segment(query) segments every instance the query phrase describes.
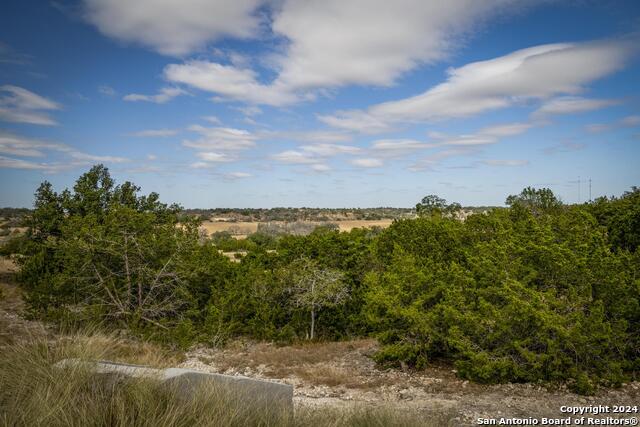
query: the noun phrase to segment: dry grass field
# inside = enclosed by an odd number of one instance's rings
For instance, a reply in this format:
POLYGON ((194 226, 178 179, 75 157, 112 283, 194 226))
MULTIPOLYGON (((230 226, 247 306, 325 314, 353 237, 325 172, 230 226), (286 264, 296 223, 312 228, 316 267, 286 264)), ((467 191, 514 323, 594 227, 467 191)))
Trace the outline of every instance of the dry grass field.
MULTIPOLYGON (((226 231, 230 233, 236 238, 241 239, 257 231, 259 222, 242 222, 220 221, 203 221, 202 226, 209 234, 222 231, 226 231)), ((391 225, 393 219, 384 219, 380 220, 348 220, 331 222, 339 226, 340 231, 349 231, 355 228, 363 228, 380 227, 385 228, 391 225)), ((322 225, 322 222, 317 222, 316 225, 322 225)), ((274 222, 274 224, 283 224, 285 223, 274 222)))

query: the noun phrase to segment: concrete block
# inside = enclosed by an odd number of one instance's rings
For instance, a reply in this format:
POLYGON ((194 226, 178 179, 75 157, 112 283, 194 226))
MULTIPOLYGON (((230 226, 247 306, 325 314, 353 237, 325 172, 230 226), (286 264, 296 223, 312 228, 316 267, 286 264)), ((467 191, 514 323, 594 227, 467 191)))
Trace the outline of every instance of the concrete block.
POLYGON ((122 375, 130 377, 158 379, 169 386, 177 388, 178 392, 188 398, 198 387, 210 385, 216 387, 220 387, 240 397, 248 399, 247 401, 270 406, 277 405, 288 411, 293 411, 293 386, 285 384, 241 376, 234 376, 203 372, 195 370, 178 368, 158 369, 137 365, 126 364, 107 361, 85 361, 78 359, 65 359, 53 365, 60 368, 82 367, 98 374, 105 374, 122 375))

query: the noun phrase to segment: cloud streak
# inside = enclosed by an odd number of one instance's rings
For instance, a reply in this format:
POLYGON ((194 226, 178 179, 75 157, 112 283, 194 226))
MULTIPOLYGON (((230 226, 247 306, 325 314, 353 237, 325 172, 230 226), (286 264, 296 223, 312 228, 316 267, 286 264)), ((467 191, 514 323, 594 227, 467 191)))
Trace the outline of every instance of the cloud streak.
MULTIPOLYGON (((334 127, 358 131, 374 130, 381 131, 388 129, 394 123, 428 122, 473 116, 489 111, 525 104, 530 101, 544 100, 557 95, 574 95, 584 91, 585 85, 621 69, 636 49, 631 41, 626 39, 579 43, 565 43, 542 45, 516 51, 500 57, 484 61, 475 62, 449 70, 447 80, 421 94, 403 99, 374 105, 365 110, 345 111, 318 117, 323 122, 334 127)), ((571 109, 587 108, 587 101, 569 103, 566 99, 546 108, 550 110, 567 111, 571 109)))
POLYGON ((58 124, 47 112, 61 109, 60 104, 20 87, 11 85, 4 85, 0 87, 0 120, 10 122, 49 126, 58 124))

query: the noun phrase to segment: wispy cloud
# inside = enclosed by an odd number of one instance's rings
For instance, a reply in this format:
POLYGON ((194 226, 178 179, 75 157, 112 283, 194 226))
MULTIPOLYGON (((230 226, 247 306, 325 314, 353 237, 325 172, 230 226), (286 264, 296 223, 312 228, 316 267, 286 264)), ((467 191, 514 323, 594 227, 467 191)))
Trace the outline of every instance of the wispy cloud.
POLYGON ((245 150, 255 146, 258 137, 246 130, 240 129, 221 127, 206 127, 199 125, 192 125, 187 129, 200 135, 200 138, 193 140, 184 140, 183 143, 184 146, 201 150, 217 150, 232 151, 245 150))
POLYGON ((272 154, 271 158, 281 163, 294 164, 311 164, 319 162, 315 157, 308 153, 292 150, 287 150, 273 155, 272 154))
POLYGON ((585 130, 590 133, 598 133, 611 130, 627 127, 632 128, 640 126, 640 115, 630 115, 620 119, 615 122, 607 124, 603 124, 599 123, 586 125, 585 130))
POLYGON ((158 94, 153 95, 133 94, 129 94, 123 97, 123 100, 131 102, 136 102, 140 101, 149 102, 160 104, 163 104, 171 100, 176 97, 187 94, 187 92, 182 89, 175 87, 165 87, 160 90, 158 94))
POLYGON ((102 95, 108 97, 113 97, 117 95, 117 91, 113 88, 111 86, 105 85, 99 85, 97 91, 102 95))
POLYGON ((620 104, 620 100, 604 99, 593 99, 571 96, 553 98, 546 102, 533 113, 533 117, 544 117, 563 114, 572 114, 586 112, 620 104))
POLYGON ((561 141, 557 144, 543 149, 543 153, 548 155, 552 155, 565 152, 579 151, 585 148, 587 144, 575 142, 570 139, 566 139, 561 141))
POLYGON ((54 119, 49 116, 49 111, 59 110, 62 107, 57 103, 49 99, 36 94, 26 89, 17 86, 9 85, 4 85, 0 87, 0 120, 4 121, 40 125, 56 125, 57 123, 54 119))
POLYGON ((141 137, 158 137, 163 138, 177 135, 180 131, 173 129, 150 129, 146 130, 143 130, 131 133, 130 136, 141 137))
POLYGON ((505 167, 513 167, 524 166, 529 164, 529 160, 523 160, 493 159, 485 160, 481 161, 481 163, 488 166, 505 167))
POLYGON ((56 162, 39 162, 2 156, 2 163, 1 167, 20 169, 40 170, 54 172, 92 164, 97 162, 110 163, 125 163, 131 160, 118 156, 106 156, 89 154, 78 150, 68 145, 64 144, 40 140, 0 131, 0 153, 16 157, 41 158, 48 157, 51 152, 57 153, 64 158, 56 162))
POLYGON ((17 52, 6 43, 0 42, 0 64, 24 65, 29 64, 33 60, 33 56, 28 54, 17 52))
POLYGON ((350 161, 351 164, 357 167, 364 168, 377 168, 381 167, 385 164, 384 163, 381 159, 375 158, 357 158, 350 161))
MULTIPOLYGON (((320 120, 329 125, 340 128, 367 132, 388 130, 393 123, 412 122, 430 122, 446 119, 465 117, 520 104, 528 100, 543 100, 558 95, 574 95, 584 90, 585 85, 621 69, 636 49, 633 41, 624 39, 581 43, 548 44, 520 50, 498 58, 471 63, 461 67, 449 70, 447 80, 421 94, 400 100, 387 102, 372 106, 365 111, 355 110, 320 116, 320 120)), ((566 102, 556 109, 584 108, 589 104, 576 102, 572 104, 566 102)))
POLYGON ((53 143, 36 139, 28 138, 0 131, 0 153, 23 157, 41 157, 45 156, 44 150, 52 150, 64 152, 71 150, 68 146, 61 144, 53 143))

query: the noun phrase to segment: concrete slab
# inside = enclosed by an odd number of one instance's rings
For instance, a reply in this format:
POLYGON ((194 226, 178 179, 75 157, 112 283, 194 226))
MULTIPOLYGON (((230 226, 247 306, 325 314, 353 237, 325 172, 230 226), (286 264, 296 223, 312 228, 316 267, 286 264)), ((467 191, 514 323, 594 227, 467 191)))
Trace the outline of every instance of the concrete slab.
POLYGON ((188 396, 199 387, 209 385, 224 388, 257 403, 269 405, 277 405, 291 412, 293 408, 293 386, 280 383, 241 376, 234 376, 203 372, 195 370, 178 368, 158 369, 137 365, 126 364, 107 361, 85 361, 78 359, 65 359, 53 365, 59 368, 82 367, 100 374, 107 374, 122 375, 130 377, 156 379, 173 387, 177 387, 180 393, 188 396))

